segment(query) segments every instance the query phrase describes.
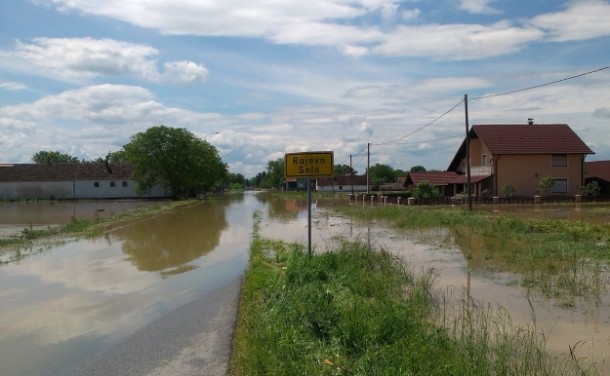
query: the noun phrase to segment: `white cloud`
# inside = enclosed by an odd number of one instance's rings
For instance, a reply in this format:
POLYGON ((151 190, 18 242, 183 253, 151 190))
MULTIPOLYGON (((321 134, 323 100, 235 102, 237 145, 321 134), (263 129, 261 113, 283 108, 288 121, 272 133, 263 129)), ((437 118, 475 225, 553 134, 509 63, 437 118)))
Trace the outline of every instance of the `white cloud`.
POLYGON ((12 91, 19 91, 26 90, 27 86, 21 83, 15 82, 4 82, 0 83, 0 89, 2 89, 12 91))
POLYGON ((408 21, 416 19, 421 15, 421 10, 417 8, 413 8, 415 9, 404 10, 402 13, 402 19, 408 21))
POLYGON ((188 61, 183 61, 179 62, 164 63, 164 71, 162 75, 162 80, 168 82, 181 85, 188 85, 198 81, 205 81, 208 75, 208 71, 204 66, 188 61))
POLYGON ((531 24, 546 30, 551 40, 560 42, 589 39, 599 37, 610 36, 610 3, 600 0, 573 1, 566 10, 559 12, 540 15, 531 19, 531 24))
POLYGON ((415 26, 400 26, 388 35, 383 43, 372 50, 383 55, 397 56, 428 57, 439 59, 459 60, 478 59, 488 57, 504 55, 520 50, 530 43, 540 40, 544 36, 541 31, 532 27, 515 27, 506 22, 499 22, 488 26, 472 24, 431 25, 415 26))
POLYGON ((459 6, 461 9, 471 13, 478 14, 496 14, 501 13, 501 11, 492 7, 490 4, 498 0, 460 0, 459 6))
POLYGON ((382 18, 390 20, 394 18, 395 18, 399 8, 399 4, 392 2, 387 2, 383 4, 381 8, 381 12, 382 18))
POLYGON ((43 69, 49 75, 56 78, 70 79, 89 79, 107 76, 132 76, 146 81, 170 83, 184 85, 206 80, 208 70, 202 65, 187 61, 169 62, 164 64, 165 72, 159 73, 157 65, 158 50, 150 46, 109 39, 77 38, 35 38, 31 43, 17 42, 15 49, 10 54, 23 60, 24 64, 31 64, 43 69))

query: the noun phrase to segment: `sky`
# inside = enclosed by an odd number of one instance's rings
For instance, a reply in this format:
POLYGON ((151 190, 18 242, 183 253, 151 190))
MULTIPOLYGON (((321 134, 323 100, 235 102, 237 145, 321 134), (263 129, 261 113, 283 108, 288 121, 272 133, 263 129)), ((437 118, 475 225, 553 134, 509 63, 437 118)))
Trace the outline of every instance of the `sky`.
POLYGON ((0 0, 0 163, 31 163, 31 157, 40 150, 59 151, 89 161, 121 149, 134 135, 156 125, 184 128, 215 146, 231 171, 251 177, 266 169, 267 163, 294 152, 333 151, 335 164, 351 164, 358 173, 365 173, 368 150, 371 164, 382 163, 404 171, 416 165, 445 171, 460 146, 468 124, 526 124, 530 117, 537 123, 568 124, 595 153, 585 160, 610 160, 610 19, 610 0, 123 0, 0 0))

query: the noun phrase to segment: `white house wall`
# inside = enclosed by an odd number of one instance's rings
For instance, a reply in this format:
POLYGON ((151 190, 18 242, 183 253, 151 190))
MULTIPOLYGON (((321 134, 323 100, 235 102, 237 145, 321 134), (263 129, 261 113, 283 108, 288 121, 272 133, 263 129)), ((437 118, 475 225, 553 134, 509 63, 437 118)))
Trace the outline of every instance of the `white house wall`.
POLYGON ((63 199, 72 198, 72 182, 51 181, 53 182, 6 182, 0 183, 0 199, 6 200, 27 199, 63 199))
POLYGON ((6 182, 0 183, 0 200, 39 199, 103 199, 126 198, 141 198, 168 197, 170 193, 165 191, 162 187, 156 186, 149 192, 139 197, 136 192, 136 182, 132 180, 122 180, 110 181, 106 180, 76 181, 70 181, 12 182, 6 182), (114 182, 114 186, 111 186, 111 182, 114 182), (126 182, 126 186, 123 186, 123 182, 126 182), (96 181, 98 184, 97 188, 95 185, 96 181))
MULTIPOLYGON (((319 192, 344 192, 351 193, 352 191, 352 186, 350 185, 336 185, 334 186, 317 186, 316 189, 319 192)), ((356 192, 366 192, 367 190, 367 186, 365 185, 354 185, 353 191, 356 192)))

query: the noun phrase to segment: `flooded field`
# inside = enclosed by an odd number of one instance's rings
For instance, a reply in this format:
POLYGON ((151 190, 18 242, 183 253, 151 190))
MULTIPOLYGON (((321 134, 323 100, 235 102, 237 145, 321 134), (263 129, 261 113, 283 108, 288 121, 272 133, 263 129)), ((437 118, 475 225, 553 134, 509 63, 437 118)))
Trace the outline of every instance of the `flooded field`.
MULTIPOLYGON (((249 193, 242 196, 204 202, 185 209, 155 217, 92 239, 66 239, 65 243, 50 247, 18 261, 0 265, 0 375, 59 375, 82 364, 96 354, 123 340, 138 329, 243 273, 247 260, 255 212, 261 216, 261 236, 305 244, 307 240, 307 200, 249 193)), ((434 273, 436 286, 450 299, 459 300, 466 294, 483 305, 488 304, 508 310, 515 325, 530 325, 543 332, 551 351, 568 355, 573 348, 577 355, 599 364, 603 374, 610 374, 610 367, 605 358, 610 352, 610 298, 607 267, 590 274, 584 269, 576 271, 574 276, 598 285, 595 296, 583 294, 568 300, 540 293, 540 289, 523 287, 519 275, 472 268, 461 250, 450 243, 450 235, 443 229, 414 233, 398 232, 380 225, 365 225, 332 213, 321 203, 314 204, 312 237, 316 253, 331 250, 343 239, 358 239, 393 252, 410 262, 416 272, 434 273)), ((539 211, 535 215, 557 217, 553 207, 549 212, 539 211)), ((57 218, 53 212, 48 218, 57 218)))
POLYGON ((0 202, 0 237, 5 237, 13 235, 17 235, 25 228, 38 229, 68 223, 72 218, 79 219, 90 219, 103 218, 124 212, 129 210, 156 204, 154 201, 130 200, 113 201, 105 200, 98 200, 94 201, 51 201, 29 202, 0 202))

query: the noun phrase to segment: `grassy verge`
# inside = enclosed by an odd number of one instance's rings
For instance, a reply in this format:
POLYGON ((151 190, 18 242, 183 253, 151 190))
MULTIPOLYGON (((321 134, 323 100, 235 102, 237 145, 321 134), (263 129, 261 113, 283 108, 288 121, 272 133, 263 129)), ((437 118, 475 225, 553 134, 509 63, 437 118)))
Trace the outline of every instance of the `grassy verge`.
POLYGON ((346 243, 334 251, 309 256, 298 246, 258 237, 256 227, 251 249, 251 261, 244 278, 230 375, 513 375, 517 374, 546 375, 589 374, 575 358, 557 358, 546 355, 542 336, 533 328, 511 329, 507 316, 464 300, 464 307, 446 307, 442 296, 432 289, 432 277, 428 274, 416 275, 402 262, 387 252, 372 250, 360 243, 346 243))
POLYGON ((522 219, 480 212, 470 212, 457 208, 412 207, 391 205, 375 207, 349 206, 338 206, 337 210, 354 217, 367 221, 383 221, 401 229, 414 230, 442 227, 448 229, 452 237, 449 241, 456 243, 465 255, 471 267, 495 271, 507 271, 517 273, 522 276, 521 282, 524 286, 540 292, 547 296, 562 300, 560 304, 573 305, 571 301, 575 296, 595 300, 610 289, 608 278, 610 260, 610 223, 595 224, 577 220, 522 219))
MULTIPOLYGON (((112 216, 98 219, 79 219, 73 218, 70 222, 56 227, 44 229, 36 229, 24 228, 19 235, 3 239, 0 239, 0 253, 15 249, 20 255, 19 248, 31 248, 35 242, 44 241, 49 241, 59 237, 76 235, 81 236, 90 237, 99 235, 106 231, 122 226, 130 222, 148 218, 162 212, 176 209, 177 208, 197 202, 193 200, 185 200, 183 201, 163 201, 151 206, 136 209, 112 216)), ((15 261, 13 256, 9 261, 15 261)))

